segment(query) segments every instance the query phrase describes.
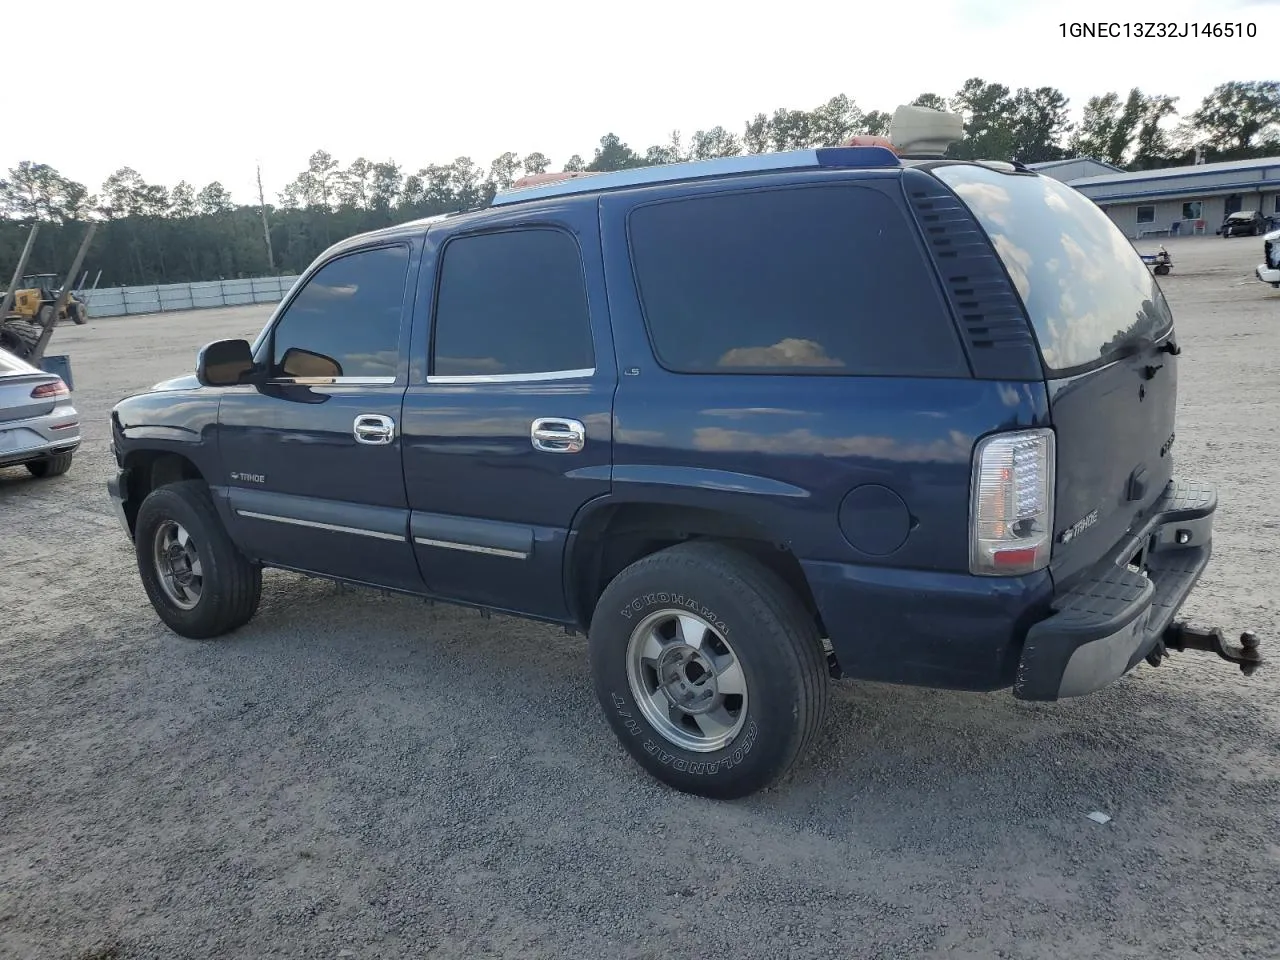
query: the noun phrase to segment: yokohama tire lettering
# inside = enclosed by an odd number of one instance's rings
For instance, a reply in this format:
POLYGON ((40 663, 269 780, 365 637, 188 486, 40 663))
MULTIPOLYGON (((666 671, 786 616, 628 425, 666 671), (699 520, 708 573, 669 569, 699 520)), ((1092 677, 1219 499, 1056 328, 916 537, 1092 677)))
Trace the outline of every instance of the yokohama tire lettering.
POLYGON ((646 608, 657 605, 667 605, 685 608, 699 615, 724 636, 729 636, 729 626, 716 612, 695 599, 680 594, 657 592, 638 596, 627 602, 619 611, 622 617, 629 620, 636 614, 643 612, 646 608))

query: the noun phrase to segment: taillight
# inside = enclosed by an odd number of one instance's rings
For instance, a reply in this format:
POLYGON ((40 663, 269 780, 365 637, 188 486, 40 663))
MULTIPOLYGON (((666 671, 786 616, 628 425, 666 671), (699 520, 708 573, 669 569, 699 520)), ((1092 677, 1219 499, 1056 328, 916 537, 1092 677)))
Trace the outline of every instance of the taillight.
POLYGON ((1052 541, 1055 459, 1055 434, 1047 428, 995 434, 979 442, 974 452, 970 515, 970 569, 973 574, 998 576, 1019 575, 1040 569, 1048 564, 1052 541))
POLYGON ((30 395, 32 399, 50 399, 60 397, 69 396, 70 392, 64 381, 60 378, 50 383, 42 384, 34 388, 30 395))

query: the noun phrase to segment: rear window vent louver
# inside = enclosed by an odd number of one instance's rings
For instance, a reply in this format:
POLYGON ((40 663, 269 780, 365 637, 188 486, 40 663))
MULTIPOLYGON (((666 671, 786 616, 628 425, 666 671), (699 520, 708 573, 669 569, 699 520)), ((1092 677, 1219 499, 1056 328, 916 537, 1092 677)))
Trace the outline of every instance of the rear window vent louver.
POLYGON ((948 188, 932 176, 921 171, 906 170, 902 181, 911 207, 936 264, 960 330, 975 376, 982 379, 1036 380, 1044 376, 1038 352, 1025 311, 989 241, 970 212, 948 188))

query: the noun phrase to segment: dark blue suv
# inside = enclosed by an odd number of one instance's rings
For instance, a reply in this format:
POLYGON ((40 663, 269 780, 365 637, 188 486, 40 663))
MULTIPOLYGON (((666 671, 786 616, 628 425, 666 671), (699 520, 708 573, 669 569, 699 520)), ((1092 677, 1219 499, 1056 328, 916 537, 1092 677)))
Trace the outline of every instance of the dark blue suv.
POLYGON ((195 372, 119 402, 111 417, 119 474, 108 484, 136 550, 141 579, 162 621, 183 637, 216 637, 254 616, 265 566, 506 612, 586 631, 594 686, 610 726, 641 766, 676 789, 716 797, 743 796, 778 779, 821 729, 831 675, 1052 699, 1089 693, 1170 649, 1212 649, 1250 671, 1259 660, 1252 638, 1239 648, 1172 620, 1209 560, 1215 491, 1173 471, 1178 345, 1161 289, 1123 234, 1082 194, 1014 164, 905 159, 880 146, 855 146, 742 157, 565 179, 501 193, 486 209, 398 226, 342 241, 316 259, 253 343, 220 340, 202 349, 195 372))

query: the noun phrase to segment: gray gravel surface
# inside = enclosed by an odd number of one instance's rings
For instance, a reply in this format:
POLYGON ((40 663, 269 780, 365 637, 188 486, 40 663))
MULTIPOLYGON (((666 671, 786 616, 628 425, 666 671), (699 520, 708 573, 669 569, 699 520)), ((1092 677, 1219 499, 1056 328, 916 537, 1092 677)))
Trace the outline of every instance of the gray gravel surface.
MULTIPOLYGON (((217 642, 186 642, 163 629, 142 593, 131 552, 106 503, 109 406, 122 395, 191 368, 196 346, 216 337, 255 334, 267 312, 252 308, 114 320, 58 328, 50 352, 71 354, 87 442, 67 477, 33 482, 21 468, 0 474, 0 958, 457 957, 936 957, 981 958, 1276 957, 1280 952, 1280 755, 1277 671, 1243 678, 1233 667, 1199 653, 1144 667, 1094 697, 1055 705, 1021 705, 1007 693, 979 695, 841 683, 817 748, 778 788, 731 805, 675 795, 641 774, 608 733, 591 694, 583 641, 550 628, 268 572, 262 610, 245 630, 217 642)), ((1183 471, 1221 484, 1215 559, 1185 611, 1203 621, 1277 638, 1278 585, 1280 292, 1249 280, 1260 242, 1199 238, 1170 242, 1176 269, 1163 283, 1180 320, 1181 408, 1175 451, 1183 471)))

